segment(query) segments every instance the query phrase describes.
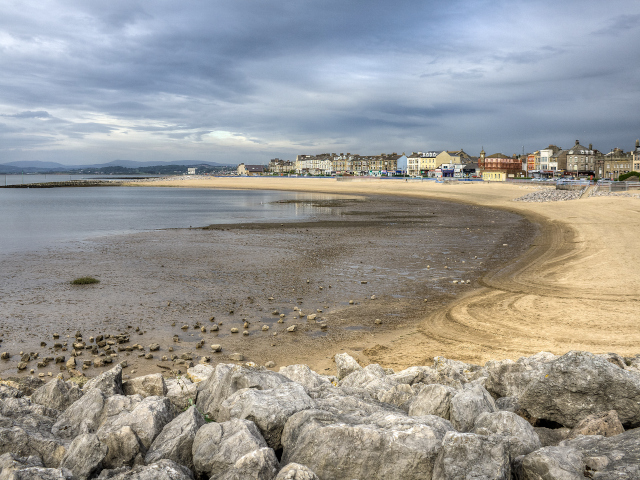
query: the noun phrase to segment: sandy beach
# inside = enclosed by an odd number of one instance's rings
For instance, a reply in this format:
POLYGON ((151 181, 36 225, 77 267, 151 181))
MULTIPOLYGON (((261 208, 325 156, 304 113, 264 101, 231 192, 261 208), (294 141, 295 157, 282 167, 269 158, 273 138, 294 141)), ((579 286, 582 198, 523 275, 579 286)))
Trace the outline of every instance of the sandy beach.
MULTIPOLYGON (((212 364, 233 361, 233 353, 242 353, 247 361, 282 365, 304 363, 320 373, 334 371, 333 354, 347 351, 363 364, 374 363, 396 369, 429 364, 439 355, 481 365, 489 359, 516 358, 545 350, 560 355, 572 350, 633 355, 638 353, 638 241, 640 203, 637 197, 590 197, 564 202, 530 203, 512 201, 545 186, 492 183, 437 184, 433 182, 358 179, 344 182, 333 179, 228 177, 179 177, 157 181, 135 182, 135 186, 273 190, 323 194, 295 205, 316 212, 308 222, 229 224, 153 231, 104 237, 39 254, 4 259, 0 279, 2 350, 11 352, 11 360, 3 361, 1 375, 28 375, 38 360, 17 373, 18 352, 38 352, 39 359, 69 354, 75 332, 80 330, 85 341, 99 335, 130 334, 129 348, 113 347, 114 361, 128 360, 127 375, 136 376, 160 371, 170 375, 184 372, 191 358, 196 363, 206 356, 212 364), (98 286, 71 287, 68 279, 92 273, 103 280, 98 286), (221 353, 211 351, 212 344, 222 345, 221 353), (54 342, 66 342, 69 346, 55 348, 54 342), (286 332, 294 324, 297 332, 286 332)), ((85 375, 94 376, 111 365, 95 366, 96 355, 87 350, 76 361, 89 364, 85 375)), ((34 370, 36 374, 59 371, 52 362, 34 370)))
MULTIPOLYGON (((531 191, 515 184, 485 183, 436 184, 432 182, 405 182, 389 180, 340 181, 323 179, 258 178, 236 178, 181 179, 148 183, 154 186, 241 189, 269 189, 366 195, 371 193, 429 199, 439 199, 501 209, 519 213, 540 226, 539 234, 526 252, 503 268, 491 272, 482 279, 480 287, 426 316, 418 325, 361 337, 352 345, 338 345, 365 362, 376 362, 389 367, 398 368, 424 363, 434 356, 439 355, 481 364, 490 359, 513 358, 546 350, 559 355, 571 350, 585 350, 597 353, 614 352, 624 355, 637 354, 640 337, 638 326, 638 294, 640 283, 638 237, 640 233, 640 201, 636 198, 612 197, 590 197, 564 202, 530 203, 511 201, 531 191)), ((309 363, 321 368, 327 361, 307 359, 309 363)))

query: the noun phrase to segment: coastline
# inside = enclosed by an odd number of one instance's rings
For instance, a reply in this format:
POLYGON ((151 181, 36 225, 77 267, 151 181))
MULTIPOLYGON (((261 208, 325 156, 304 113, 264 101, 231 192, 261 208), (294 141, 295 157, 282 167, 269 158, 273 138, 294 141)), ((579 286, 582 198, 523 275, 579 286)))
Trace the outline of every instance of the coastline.
MULTIPOLYGON (((72 349, 54 348, 80 332, 90 353, 81 348, 77 365, 107 360, 128 362, 127 375, 142 375, 161 371, 174 375, 185 370, 184 354, 196 361, 207 355, 212 363, 232 361, 232 353, 243 353, 245 360, 263 364, 273 360, 278 367, 292 363, 305 363, 320 371, 333 370, 332 351, 350 350, 367 362, 364 352, 406 330, 460 293, 477 288, 479 279, 492 268, 518 255, 528 247, 531 225, 519 215, 447 202, 382 195, 304 195, 296 197, 283 193, 286 199, 275 201, 309 213, 298 220, 220 224, 204 227, 167 229, 98 238, 37 254, 4 259, 0 283, 2 290, 4 349, 15 356, 2 364, 4 374, 14 374, 18 351, 39 352, 40 358, 67 355, 72 349), (130 336, 129 346, 113 346, 114 359, 102 352, 93 352, 91 337, 123 334, 130 336), (63 279, 89 273, 101 279, 98 285, 74 288, 63 279), (219 343, 223 351, 215 353, 209 347, 219 343), (60 340, 51 341, 52 334, 60 334, 60 340), (285 331, 296 324, 296 333, 285 331)), ((95 363, 84 372, 91 377, 110 364, 95 363)), ((52 365, 38 368, 37 373, 58 370, 52 365)), ((34 363, 20 373, 27 376, 34 363)))
POLYGON ((590 197, 567 202, 529 203, 510 201, 529 192, 520 186, 511 184, 436 184, 432 182, 405 182, 389 180, 373 180, 342 182, 323 179, 257 178, 254 177, 168 180, 134 184, 173 187, 279 190, 342 194, 383 194, 450 201, 500 209, 520 214, 540 226, 540 233, 528 251, 513 262, 484 276, 482 287, 454 300, 422 321, 419 327, 400 329, 378 337, 375 342, 364 339, 356 349, 343 348, 365 363, 377 363, 394 368, 420 364, 431 357, 439 355, 474 363, 483 363, 489 359, 516 358, 546 350, 559 355, 571 350, 584 350, 600 353, 614 352, 624 355, 637 354, 640 337, 636 324, 638 302, 637 293, 640 289, 640 252, 635 247, 640 231, 640 206, 634 198, 606 197, 590 197))

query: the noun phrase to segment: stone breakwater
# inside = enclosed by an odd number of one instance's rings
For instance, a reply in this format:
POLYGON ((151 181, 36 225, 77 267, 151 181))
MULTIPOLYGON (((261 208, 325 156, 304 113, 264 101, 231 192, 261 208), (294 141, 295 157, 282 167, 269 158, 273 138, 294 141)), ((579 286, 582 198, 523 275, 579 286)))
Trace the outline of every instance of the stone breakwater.
POLYGON ((624 358, 615 354, 598 355, 575 351, 559 356, 544 352, 517 360, 490 361, 481 367, 437 356, 430 366, 415 366, 398 372, 373 364, 363 367, 347 354, 335 355, 337 376, 319 375, 304 365, 285 366, 278 373, 252 364, 199 365, 189 370, 189 378, 166 379, 159 373, 123 381, 120 365, 88 381, 83 387, 57 378, 45 383, 34 377, 0 384, 0 479, 52 479, 223 480, 402 479, 636 479, 640 478, 640 356, 624 358))
POLYGON ((578 190, 557 190, 546 189, 533 192, 513 200, 517 202, 547 202, 566 201, 579 199, 584 192, 584 189, 578 190))

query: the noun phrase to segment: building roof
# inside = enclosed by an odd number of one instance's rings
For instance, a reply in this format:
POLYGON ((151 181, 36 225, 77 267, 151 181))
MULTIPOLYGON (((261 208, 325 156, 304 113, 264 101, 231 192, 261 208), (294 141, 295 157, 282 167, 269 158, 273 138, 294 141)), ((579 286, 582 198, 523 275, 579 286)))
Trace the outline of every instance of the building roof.
POLYGON ((250 172, 264 172, 265 166, 261 165, 245 165, 245 169, 250 172))
POLYGON ((486 159, 491 158, 511 159, 513 158, 508 156, 507 156, 501 153, 497 153, 495 154, 494 154, 486 156, 486 159))

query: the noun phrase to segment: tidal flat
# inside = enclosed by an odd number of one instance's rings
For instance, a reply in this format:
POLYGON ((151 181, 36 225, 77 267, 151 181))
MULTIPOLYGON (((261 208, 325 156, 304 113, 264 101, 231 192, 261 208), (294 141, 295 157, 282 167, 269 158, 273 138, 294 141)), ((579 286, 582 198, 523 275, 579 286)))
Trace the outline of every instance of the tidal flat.
POLYGON ((472 291, 487 272, 509 262, 526 251, 538 228, 520 215, 495 209, 435 200, 376 195, 321 200, 285 200, 316 211, 311 220, 216 225, 109 236, 33 254, 3 257, 0 272, 0 326, 1 350, 11 355, 0 363, 0 375, 59 374, 61 369, 52 361, 38 369, 38 360, 70 355, 76 331, 90 347, 90 336, 129 334, 128 346, 138 344, 142 347, 129 351, 114 345, 110 352, 81 350, 76 362, 91 364, 82 372, 91 377, 111 366, 94 367, 95 360, 113 355, 113 362, 127 361, 126 374, 135 376, 158 372, 184 373, 189 360, 197 363, 207 356, 211 364, 230 361, 234 352, 262 366, 269 360, 279 366, 303 362, 318 371, 331 370, 333 355, 339 350, 362 351, 383 343, 388 333, 416 325, 445 304, 472 291), (74 286, 69 281, 88 274, 101 280, 99 284, 74 286), (18 372, 19 352, 39 354, 25 369, 18 372), (221 345, 221 352, 213 352, 210 345, 221 345), (160 346, 150 352, 151 344, 160 346))

